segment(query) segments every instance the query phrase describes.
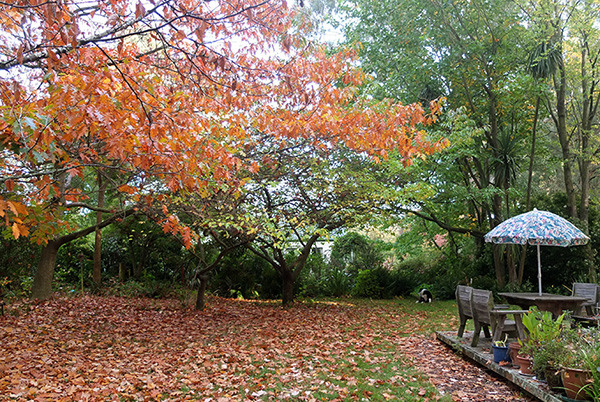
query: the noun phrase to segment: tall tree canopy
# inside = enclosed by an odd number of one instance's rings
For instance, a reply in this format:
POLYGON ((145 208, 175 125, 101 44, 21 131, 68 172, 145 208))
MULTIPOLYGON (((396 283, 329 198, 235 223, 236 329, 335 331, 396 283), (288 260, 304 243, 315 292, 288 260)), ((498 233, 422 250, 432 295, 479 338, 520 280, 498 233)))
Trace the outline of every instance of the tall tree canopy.
MULTIPOLYGON (((376 2, 360 0, 342 0, 343 9, 351 18, 346 30, 347 42, 359 43, 361 66, 376 78, 364 88, 376 97, 408 97, 414 101, 426 101, 441 94, 448 98, 448 111, 440 128, 451 141, 452 147, 424 163, 413 175, 431 185, 430 198, 409 205, 403 200, 401 206, 449 231, 473 235, 483 251, 482 235, 505 219, 532 207, 535 196, 562 190, 568 200, 563 211, 556 211, 580 223, 583 228, 588 227, 590 199, 594 196, 598 148, 597 126, 598 86, 598 4, 594 1, 576 1, 548 0, 506 2, 426 0, 387 0, 376 2)), ((503 285, 506 281, 520 283, 523 275, 524 249, 494 245, 494 262, 498 284, 503 285)))
MULTIPOLYGON (((356 24, 349 25, 346 33, 349 40, 359 42, 365 70, 372 72, 376 78, 366 89, 376 96, 409 96, 412 100, 425 102, 440 95, 446 95, 449 112, 440 129, 452 140, 450 149, 413 173, 413 178, 431 185, 429 200, 417 199, 411 204, 403 200, 403 210, 408 206, 422 217, 433 221, 448 229, 480 236, 509 216, 514 202, 509 197, 516 179, 515 173, 528 138, 529 122, 526 115, 531 101, 525 91, 532 86, 520 66, 524 53, 522 44, 525 28, 518 23, 518 5, 508 2, 449 2, 441 0, 390 0, 373 4, 360 0, 343 1, 348 13, 356 18, 356 24)), ((497 250, 495 262, 498 281, 503 284, 507 263, 511 279, 517 276, 510 261, 502 261, 502 253, 497 250)))
MULTIPOLYGON (((20 1, 0 3, 0 127, 2 141, 0 147, 0 212, 4 227, 16 237, 28 235, 45 247, 34 286, 34 297, 48 298, 56 253, 61 245, 135 211, 164 201, 172 192, 189 191, 208 196, 223 187, 242 184, 236 173, 242 169, 257 171, 260 161, 245 160, 239 154, 251 129, 277 139, 304 137, 312 147, 325 147, 340 143, 355 151, 383 157, 394 147, 409 162, 415 156, 433 151, 437 144, 426 142, 416 125, 432 120, 419 105, 404 106, 396 101, 373 102, 357 98, 357 89, 366 77, 355 65, 353 50, 341 50, 333 55, 302 39, 303 25, 294 24, 293 12, 284 1, 259 0, 229 1, 172 0, 149 2, 122 0, 74 1, 20 1), (80 210, 109 213, 98 217, 96 225, 85 228, 70 227, 68 216, 80 210), (112 191, 121 195, 120 202, 104 208, 100 194, 112 191), (88 192, 81 184, 87 176, 105 178, 88 192)), ((188 245, 192 239, 190 231, 170 216, 168 230, 182 234, 188 245)))

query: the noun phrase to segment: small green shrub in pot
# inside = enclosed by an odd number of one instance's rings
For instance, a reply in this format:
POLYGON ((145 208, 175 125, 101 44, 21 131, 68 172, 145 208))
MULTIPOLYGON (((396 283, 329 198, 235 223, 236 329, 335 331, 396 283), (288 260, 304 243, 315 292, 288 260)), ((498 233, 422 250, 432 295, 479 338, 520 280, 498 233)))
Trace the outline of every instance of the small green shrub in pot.
POLYGON ((558 338, 553 341, 548 341, 542 342, 532 356, 533 361, 532 365, 532 369, 538 378, 545 378, 550 387, 554 387, 555 388, 560 386, 560 369, 563 361, 567 358, 569 351, 568 347, 569 343, 567 334, 563 334, 558 338))
POLYGON ((540 311, 536 306, 530 308, 529 312, 522 317, 523 324, 529 333, 525 340, 521 339, 520 342, 522 345, 521 354, 528 354, 532 355, 542 343, 550 342, 557 339, 561 334, 563 330, 563 322, 565 317, 565 313, 561 314, 555 321, 553 318, 551 312, 545 311, 540 311))
POLYGON ((582 336, 580 336, 578 344, 575 349, 577 352, 574 357, 574 359, 579 359, 582 368, 589 371, 589 380, 582 390, 595 401, 600 400, 600 330, 597 326, 586 330, 581 330, 584 332, 582 336))
POLYGON ((564 325, 565 313, 561 314, 557 319, 553 319, 552 314, 547 311, 541 311, 536 307, 532 307, 529 312, 522 317, 523 323, 528 331, 528 336, 524 339, 520 339, 519 342, 522 346, 519 354, 531 356, 533 363, 532 371, 540 378, 544 378, 547 371, 552 367, 557 367, 561 358, 569 352, 567 346, 569 341, 561 339, 566 336, 570 341, 569 332, 569 327, 564 325))

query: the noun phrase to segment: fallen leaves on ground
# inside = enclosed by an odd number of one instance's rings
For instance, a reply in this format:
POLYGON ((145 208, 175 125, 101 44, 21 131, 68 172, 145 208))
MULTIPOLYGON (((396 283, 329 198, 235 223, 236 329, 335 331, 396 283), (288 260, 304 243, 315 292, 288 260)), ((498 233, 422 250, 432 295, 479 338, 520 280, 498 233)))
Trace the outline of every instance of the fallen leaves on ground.
POLYGON ((213 298, 208 309, 202 312, 181 310, 176 301, 86 296, 54 299, 40 304, 24 304, 19 314, 0 317, 0 400, 34 401, 173 401, 196 400, 219 402, 240 400, 349 401, 393 400, 412 401, 505 401, 524 400, 513 388, 474 365, 464 361, 440 343, 414 331, 427 323, 423 313, 396 309, 394 304, 300 303, 286 310, 277 303, 254 302, 213 298))
POLYGON ((523 396, 516 387, 512 386, 505 380, 476 364, 465 360, 448 348, 441 346, 440 342, 431 340, 424 337, 412 337, 409 342, 413 344, 409 346, 416 366, 429 376, 430 380, 440 392, 451 395, 453 401, 535 401, 536 399, 523 396))

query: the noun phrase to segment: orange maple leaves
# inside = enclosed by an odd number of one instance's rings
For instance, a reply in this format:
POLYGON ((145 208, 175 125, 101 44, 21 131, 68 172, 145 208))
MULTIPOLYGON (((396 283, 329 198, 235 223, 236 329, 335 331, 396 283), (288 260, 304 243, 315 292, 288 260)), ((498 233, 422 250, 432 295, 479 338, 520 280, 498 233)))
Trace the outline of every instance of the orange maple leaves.
MULTIPOLYGON (((88 171, 98 169, 112 172, 115 188, 132 203, 157 194, 184 190, 209 195, 224 184, 235 187, 244 181, 237 174, 242 170, 257 171, 260 161, 243 160, 237 156, 249 133, 257 131, 279 139, 302 137, 309 138, 313 146, 324 148, 341 143, 357 151, 385 158, 388 149, 397 148, 408 163, 414 156, 428 154, 443 144, 427 142, 419 126, 431 122, 437 111, 429 115, 418 105, 406 106, 388 101, 375 103, 357 98, 357 88, 366 80, 363 72, 355 67, 355 54, 347 49, 331 56, 318 46, 301 47, 302 41, 290 34, 292 19, 285 3, 253 0, 242 2, 183 0, 163 5, 117 0, 99 1, 89 14, 79 12, 75 1, 16 7, 0 4, 0 20, 7 24, 1 36, 22 37, 21 44, 9 39, 0 45, 0 69, 8 73, 0 82, 0 128, 5 152, 0 159, 0 173, 11 180, 0 180, 8 193, 0 199, 18 201, 22 207, 64 205, 65 201, 86 201, 92 194, 70 184, 73 176, 84 180, 88 171), (18 65, 32 66, 34 72, 24 76, 18 65), (29 32, 15 20, 27 21, 29 32), (58 204, 51 203, 56 197, 64 201, 58 204)), ((27 222, 10 216, 15 236, 26 234, 27 222)), ((30 223, 53 219, 47 212, 30 223)))
POLYGON ((27 207, 20 202, 8 201, 0 199, 0 218, 4 218, 5 226, 11 226, 12 234, 16 240, 21 236, 26 236, 30 233, 28 227, 23 224, 23 219, 29 214, 27 207))

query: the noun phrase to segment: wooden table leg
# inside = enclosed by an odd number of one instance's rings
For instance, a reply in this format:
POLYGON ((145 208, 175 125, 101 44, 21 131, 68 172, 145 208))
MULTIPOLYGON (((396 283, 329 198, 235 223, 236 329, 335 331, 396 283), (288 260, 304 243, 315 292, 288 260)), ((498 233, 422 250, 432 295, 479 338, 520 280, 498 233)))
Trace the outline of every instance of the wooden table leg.
POLYGON ((526 335, 526 331, 524 325, 522 321, 522 315, 520 314, 514 314, 514 318, 517 330, 519 340, 520 339, 525 339, 526 335))

